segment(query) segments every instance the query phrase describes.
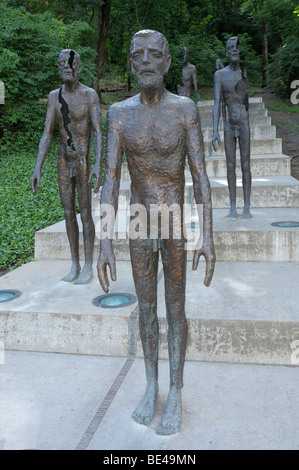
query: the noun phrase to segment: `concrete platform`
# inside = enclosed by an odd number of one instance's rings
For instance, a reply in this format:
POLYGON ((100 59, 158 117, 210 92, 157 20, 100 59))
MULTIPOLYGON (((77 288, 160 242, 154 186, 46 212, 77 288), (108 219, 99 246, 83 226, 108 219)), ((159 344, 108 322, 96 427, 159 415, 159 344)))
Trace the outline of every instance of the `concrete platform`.
MULTIPOLYGON (((298 263, 217 263, 212 285, 207 289, 203 284, 205 264, 201 261, 195 273, 188 262, 186 301, 186 313, 189 325, 187 360, 240 363, 292 365, 292 346, 299 338, 298 306, 299 302, 298 279, 298 263)), ((92 300, 103 293, 96 277, 87 285, 79 286, 61 281, 62 276, 69 271, 69 261, 38 261, 29 263, 0 278, 0 289, 15 289, 23 292, 20 297, 10 302, 0 303, 0 339, 7 350, 31 351, 128 357, 133 348, 137 357, 143 357, 139 337, 137 304, 116 309, 101 309, 92 304, 92 300)), ((167 327, 164 298, 163 276, 160 275, 158 303, 158 312, 160 324, 160 358, 167 358, 167 327)), ((117 265, 118 280, 111 284, 111 292, 124 292, 134 294, 130 262, 119 261, 117 265)))
MULTIPOLYGON (((282 152, 282 138, 275 138, 273 139, 255 139, 250 141, 250 149, 253 155, 262 155, 266 154, 270 155, 281 154, 282 152)), ((222 157, 220 156, 225 156, 224 142, 222 138, 220 147, 218 147, 216 153, 211 147, 210 142, 204 142, 204 151, 206 156, 217 156, 222 157)), ((239 145, 237 143, 236 151, 236 155, 240 155, 239 145)))
MULTIPOLYGON (((266 139, 276 139, 276 126, 272 125, 270 126, 251 126, 250 129, 250 133, 251 139, 263 140, 266 139)), ((213 133, 213 129, 211 128, 204 128, 202 129, 203 137, 205 142, 210 142, 212 139, 213 133)), ((221 140, 224 140, 224 133, 223 129, 219 129, 219 133, 221 140)))
MULTIPOLYGON (((282 154, 269 155, 268 153, 263 155, 251 155, 251 172, 254 177, 267 175, 268 176, 286 176, 291 174, 291 159, 289 156, 282 154)), ((205 161, 207 173, 209 178, 227 177, 226 159, 225 156, 219 156, 214 151, 212 156, 207 156, 205 161)), ((130 179, 127 163, 125 161, 122 165, 121 176, 122 181, 129 181, 130 179)), ((239 178, 242 174, 241 171, 240 158, 236 158, 236 173, 239 178)), ((186 160, 185 178, 190 180, 191 176, 188 163, 186 160)))
MULTIPOLYGON (((133 457, 135 450, 161 450, 170 454, 175 450, 190 451, 192 458, 195 450, 298 450, 299 418, 299 374, 295 368, 279 366, 260 366, 195 362, 187 362, 185 366, 183 396, 183 411, 181 432, 170 436, 158 436, 156 431, 166 399, 169 385, 168 361, 161 360, 159 364, 159 391, 156 414, 148 426, 139 425, 130 418, 144 393, 145 379, 143 360, 135 358, 128 362, 125 358, 35 353, 6 351, 4 364, 0 365, 1 388, 0 393, 0 412, 1 418, 0 449, 5 450, 35 449, 40 450, 101 450, 109 455, 115 450, 131 451, 133 457)), ((101 456, 97 455, 98 462, 102 463, 101 456)), ((147 459, 148 451, 141 458, 147 459)))
MULTIPOLYGON (((273 207, 271 208, 287 207, 292 208, 299 207, 299 181, 293 177, 288 175, 281 176, 252 176, 251 201, 251 207, 256 208, 273 207)), ((212 205, 214 209, 229 208, 228 184, 226 177, 209 177, 211 187, 212 205)), ((186 179, 185 184, 185 203, 189 203, 194 202, 193 187, 192 179, 186 179)), ((243 207, 243 190, 241 177, 237 177, 236 183, 237 187, 237 207, 243 207)), ((130 181, 121 181, 119 195, 126 198, 129 202, 130 198, 130 181)), ((93 208, 99 207, 100 195, 98 194, 93 200, 93 208)))
MULTIPOLYGON (((251 208, 263 208, 267 207, 272 208, 299 208, 299 181, 291 176, 252 176, 251 200, 251 208)), ((210 178, 212 201, 212 206, 216 209, 229 207, 228 190, 227 178, 210 178)), ((242 179, 239 177, 236 182, 237 186, 237 207, 242 207, 244 202, 243 197, 242 179)), ((186 179, 185 192, 189 191, 189 201, 191 196, 194 201, 192 181, 186 179)))
MULTIPOLYGON (((218 261, 299 261, 299 227, 289 229, 272 226, 272 223, 283 221, 299 221, 299 208, 255 208, 251 211, 253 218, 245 220, 240 218, 236 219, 227 218, 228 209, 213 209, 213 227, 215 248, 218 261)), ((39 260, 70 260, 70 250, 65 228, 65 222, 62 221, 37 232, 35 238, 35 257, 39 260)), ((114 243, 115 255, 118 260, 129 260, 128 226, 130 217, 126 214, 127 223, 116 236, 114 243)), ((195 215, 195 209, 191 210, 186 221, 186 236, 193 250, 192 238, 196 244, 198 237, 198 219, 195 215)), ((80 255, 84 257, 81 216, 79 214, 77 218, 80 232, 80 255)), ((99 244, 99 238, 95 239, 94 258, 98 258, 99 244)), ((100 216, 95 214, 94 219, 97 233, 99 234, 100 216)), ((188 250, 188 259, 192 258, 192 253, 188 250)))

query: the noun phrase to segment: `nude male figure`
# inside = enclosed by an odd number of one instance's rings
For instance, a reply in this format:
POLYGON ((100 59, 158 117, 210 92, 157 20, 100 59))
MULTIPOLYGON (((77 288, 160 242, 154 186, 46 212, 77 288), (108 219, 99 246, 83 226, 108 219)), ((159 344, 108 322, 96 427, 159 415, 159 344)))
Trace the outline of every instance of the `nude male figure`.
POLYGON ((230 63, 228 66, 223 68, 219 67, 214 76, 214 94, 215 92, 213 115, 213 133, 212 144, 215 151, 217 150, 216 141, 220 145, 220 137, 218 131, 220 112, 222 106, 227 109, 228 116, 224 112, 224 141, 227 166, 227 175, 230 203, 230 209, 228 217, 237 218, 236 201, 236 142, 239 141, 242 174, 242 178, 244 201, 244 206, 241 218, 251 218, 250 203, 251 184, 252 180, 250 168, 250 135, 248 95, 245 91, 249 84, 246 74, 243 74, 240 68, 240 43, 238 37, 232 37, 227 42, 226 49, 226 53, 230 63))
POLYGON ((75 281, 76 284, 85 284, 89 282, 92 276, 93 249, 94 245, 95 229, 91 209, 91 177, 96 176, 95 193, 99 190, 101 182, 102 149, 101 113, 98 95, 94 90, 80 83, 77 77, 81 70, 81 60, 79 54, 72 50, 66 49, 60 52, 58 60, 59 68, 64 84, 61 88, 50 92, 48 99, 48 105, 43 136, 40 141, 37 159, 34 172, 31 179, 32 192, 36 194, 40 186, 42 166, 49 150, 54 129, 55 121, 59 122, 60 142, 58 164, 58 178, 60 195, 65 215, 66 227, 71 253, 72 263, 70 272, 62 279, 68 282, 75 281), (79 260, 79 231, 76 216, 76 190, 77 188, 79 208, 83 227, 85 262, 82 272, 79 260), (89 153, 92 129, 94 133, 95 165, 90 172, 90 158, 89 153))
MULTIPOLYGON (((197 106, 188 98, 175 95, 165 90, 163 82, 164 75, 168 70, 171 60, 168 43, 161 33, 145 29, 134 35, 131 44, 131 64, 140 88, 140 94, 110 107, 107 118, 107 150, 105 175, 100 204, 111 204, 116 210, 120 182, 122 155, 126 153, 131 179, 131 204, 142 204, 149 215, 152 205, 178 205, 183 211, 184 195, 184 170, 187 153, 193 180, 196 204, 203 204, 203 242, 194 252, 193 269, 197 269, 201 254, 206 260, 205 286, 209 286, 213 275, 215 259, 212 231, 212 213, 210 187, 205 168, 202 137, 197 106)), ((169 327, 168 336, 170 371, 170 389, 165 409, 157 430, 157 434, 171 434, 180 431, 182 409, 181 394, 188 328, 185 312, 186 253, 184 236, 163 238, 159 227, 159 236, 152 240, 149 232, 147 238, 130 239, 130 255, 139 308, 140 333, 144 354, 147 385, 144 396, 132 417, 139 423, 148 424, 154 415, 158 389, 158 357, 159 331, 157 313, 157 271, 160 250, 164 270, 166 310, 169 327)), ((105 237, 101 242, 98 264, 98 276, 104 292, 109 292, 107 269, 109 265, 112 280, 116 280, 116 266, 111 239, 105 237)))
POLYGON ((197 79, 197 74, 196 67, 188 62, 189 57, 189 53, 188 49, 184 46, 184 61, 183 65, 182 74, 183 88, 178 84, 178 92, 181 96, 185 96, 191 98, 192 84, 193 84, 197 99, 198 101, 200 98, 200 94, 198 90, 197 79))

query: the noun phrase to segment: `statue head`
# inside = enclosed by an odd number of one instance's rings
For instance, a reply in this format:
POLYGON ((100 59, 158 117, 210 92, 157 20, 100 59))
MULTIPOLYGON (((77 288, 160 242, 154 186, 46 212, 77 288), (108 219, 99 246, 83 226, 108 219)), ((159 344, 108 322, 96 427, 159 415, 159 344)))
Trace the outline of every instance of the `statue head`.
POLYGON ((159 87, 163 82, 163 77, 168 70, 171 62, 171 58, 169 49, 169 45, 164 35, 159 32, 151 30, 141 30, 134 35, 131 42, 130 48, 131 64, 132 70, 138 81, 140 87, 159 87))
POLYGON ((226 54, 230 62, 231 63, 235 63, 240 61, 240 42, 238 37, 232 37, 228 39, 226 46, 226 54))
POLYGON ((184 63, 187 64, 189 57, 189 52, 188 48, 185 47, 183 48, 184 52, 184 63))
POLYGON ((59 70, 62 77, 65 82, 75 82, 81 70, 82 66, 80 56, 77 52, 71 49, 63 49, 59 54, 58 60, 59 66, 59 70))

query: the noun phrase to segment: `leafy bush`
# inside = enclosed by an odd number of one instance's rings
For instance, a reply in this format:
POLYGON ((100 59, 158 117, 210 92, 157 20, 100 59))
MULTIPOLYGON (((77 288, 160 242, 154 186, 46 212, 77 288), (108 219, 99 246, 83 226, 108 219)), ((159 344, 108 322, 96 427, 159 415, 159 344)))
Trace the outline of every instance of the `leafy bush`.
POLYGON ((279 49, 277 53, 272 56, 272 62, 269 68, 270 77, 273 81, 274 88, 277 94, 284 98, 290 97, 291 91, 290 86, 293 80, 299 80, 299 39, 293 35, 287 38, 286 44, 283 48, 279 49))
POLYGON ((64 218, 64 214, 60 201, 57 178, 57 146, 53 146, 43 168, 41 186, 37 195, 33 195, 31 191, 30 180, 34 169, 36 154, 19 153, 2 155, 0 159, 0 199, 1 213, 0 236, 0 269, 27 261, 33 253, 35 232, 64 218))
POLYGON ((5 106, 1 105, 0 130, 1 144, 7 144, 13 139, 15 149, 17 144, 20 149, 37 142, 41 135, 45 114, 45 107, 40 105, 39 100, 46 97, 51 90, 61 86, 61 78, 58 72, 57 57, 62 48, 74 48, 81 56, 83 65, 80 80, 87 85, 91 83, 95 72, 94 59, 95 51, 88 46, 90 36, 94 34, 92 29, 87 23, 79 21, 66 25, 48 12, 41 14, 31 14, 22 7, 17 9, 8 7, 5 3, 0 3, 0 76, 5 86, 5 106))

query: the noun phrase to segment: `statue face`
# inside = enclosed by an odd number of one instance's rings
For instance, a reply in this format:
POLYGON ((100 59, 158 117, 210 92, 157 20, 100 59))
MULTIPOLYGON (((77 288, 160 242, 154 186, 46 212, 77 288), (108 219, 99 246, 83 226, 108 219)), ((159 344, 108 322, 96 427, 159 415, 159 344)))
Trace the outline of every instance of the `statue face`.
POLYGON ((226 54, 230 62, 236 62, 240 61, 240 43, 238 38, 236 37, 234 38, 230 38, 227 43, 226 50, 226 54))
POLYGON ((165 54, 164 49, 164 39, 159 35, 153 33, 145 36, 137 36, 133 41, 131 52, 131 60, 132 70, 136 77, 141 88, 158 88, 163 82, 164 74, 168 71, 171 60, 170 56, 165 54))
POLYGON ((74 51, 66 49, 60 52, 58 60, 59 66, 59 70, 62 77, 65 82, 75 82, 81 70, 81 62, 79 56, 74 51))

